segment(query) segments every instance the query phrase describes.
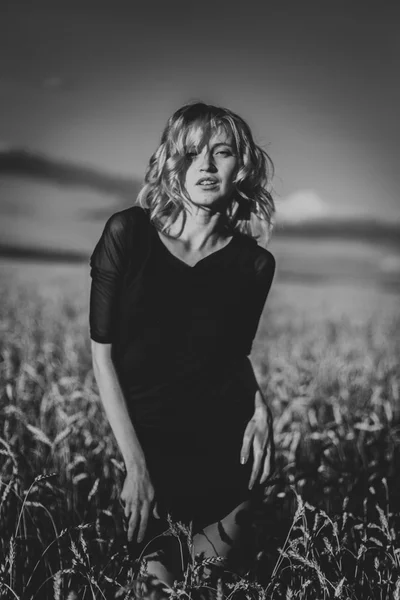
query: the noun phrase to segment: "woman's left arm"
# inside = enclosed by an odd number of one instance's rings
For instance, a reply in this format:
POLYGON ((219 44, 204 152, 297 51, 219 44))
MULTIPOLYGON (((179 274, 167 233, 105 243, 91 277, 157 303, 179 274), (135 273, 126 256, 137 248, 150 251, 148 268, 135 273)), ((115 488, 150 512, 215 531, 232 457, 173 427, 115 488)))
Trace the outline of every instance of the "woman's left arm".
MULTIPOLYGON (((274 471, 274 455, 273 424, 272 413, 267 400, 261 389, 260 365, 253 357, 249 355, 250 360, 257 383, 254 401, 254 413, 245 430, 241 452, 241 463, 244 464, 248 461, 251 449, 253 456, 253 466, 249 483, 249 489, 252 489, 261 472, 260 484, 264 483, 274 471)), ((256 332, 253 338, 254 347, 260 347, 265 340, 265 336, 262 332, 262 322, 261 315, 265 307, 267 297, 271 286, 275 271, 275 260, 272 254, 267 251, 267 259, 257 273, 257 293, 255 310, 253 314, 253 332, 256 327, 256 332)))

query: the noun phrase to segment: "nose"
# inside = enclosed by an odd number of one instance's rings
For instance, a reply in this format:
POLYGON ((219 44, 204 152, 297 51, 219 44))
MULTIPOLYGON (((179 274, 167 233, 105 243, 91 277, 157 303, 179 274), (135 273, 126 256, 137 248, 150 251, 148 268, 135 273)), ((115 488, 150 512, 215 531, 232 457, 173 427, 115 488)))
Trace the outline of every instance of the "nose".
POLYGON ((214 161, 212 160, 212 156, 211 152, 207 151, 203 153, 205 154, 200 155, 200 165, 199 170, 202 171, 215 171, 216 167, 214 161))

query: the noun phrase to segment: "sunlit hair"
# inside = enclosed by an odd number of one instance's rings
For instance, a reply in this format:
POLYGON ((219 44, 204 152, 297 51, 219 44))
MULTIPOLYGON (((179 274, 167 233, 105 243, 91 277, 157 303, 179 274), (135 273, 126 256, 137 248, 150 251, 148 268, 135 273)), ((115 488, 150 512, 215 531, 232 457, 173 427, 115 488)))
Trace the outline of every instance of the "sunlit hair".
POLYGON ((145 180, 136 201, 141 207, 149 210, 150 217, 158 229, 164 231, 176 220, 190 200, 184 184, 186 170, 190 164, 189 151, 199 152, 213 135, 222 132, 232 136, 239 167, 234 183, 235 189, 231 200, 227 205, 227 212, 222 218, 224 228, 231 232, 238 231, 266 244, 272 231, 275 207, 270 188, 271 181, 274 174, 274 165, 266 152, 254 142, 250 128, 242 118, 228 109, 217 107, 199 102, 185 105, 174 113, 169 119, 162 135, 159 147, 151 157, 145 175, 145 180))

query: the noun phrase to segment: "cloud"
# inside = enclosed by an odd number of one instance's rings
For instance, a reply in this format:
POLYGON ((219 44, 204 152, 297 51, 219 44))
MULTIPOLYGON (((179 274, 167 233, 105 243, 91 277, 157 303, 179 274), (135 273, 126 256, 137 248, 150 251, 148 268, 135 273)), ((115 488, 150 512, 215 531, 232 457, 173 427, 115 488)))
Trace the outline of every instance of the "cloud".
POLYGON ((313 190, 298 190, 291 194, 284 199, 276 201, 277 207, 276 216, 277 222, 301 223, 316 218, 325 218, 329 217, 333 214, 332 210, 327 203, 323 201, 319 195, 313 190))
POLYGON ((314 239, 343 239, 379 243, 385 246, 400 248, 400 221, 389 221, 372 217, 367 214, 345 214, 334 210, 313 190, 300 190, 276 202, 276 222, 275 235, 280 236, 293 236, 297 238, 314 239))

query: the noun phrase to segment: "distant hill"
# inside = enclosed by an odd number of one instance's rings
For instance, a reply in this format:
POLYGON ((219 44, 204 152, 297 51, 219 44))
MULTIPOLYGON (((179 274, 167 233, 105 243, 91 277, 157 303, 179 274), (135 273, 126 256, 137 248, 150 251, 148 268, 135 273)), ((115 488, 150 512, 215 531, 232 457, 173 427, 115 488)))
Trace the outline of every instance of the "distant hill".
POLYGON ((68 250, 60 250, 49 248, 44 248, 20 245, 16 246, 0 244, 0 257, 9 259, 24 260, 39 262, 43 261, 46 262, 67 263, 67 264, 88 262, 88 254, 83 252, 68 250))
POLYGON ((107 195, 117 196, 123 199, 130 199, 136 196, 141 186, 141 182, 134 178, 129 178, 113 174, 89 165, 78 164, 68 161, 55 159, 44 154, 25 149, 12 148, 0 151, 0 177, 9 176, 34 179, 64 187, 86 188, 107 195))
POLYGON ((279 237, 288 237, 322 239, 331 238, 351 240, 360 240, 374 243, 380 243, 400 247, 400 222, 389 222, 368 217, 358 218, 344 219, 332 218, 312 219, 299 223, 285 222, 277 223, 274 230, 273 235, 279 237))

